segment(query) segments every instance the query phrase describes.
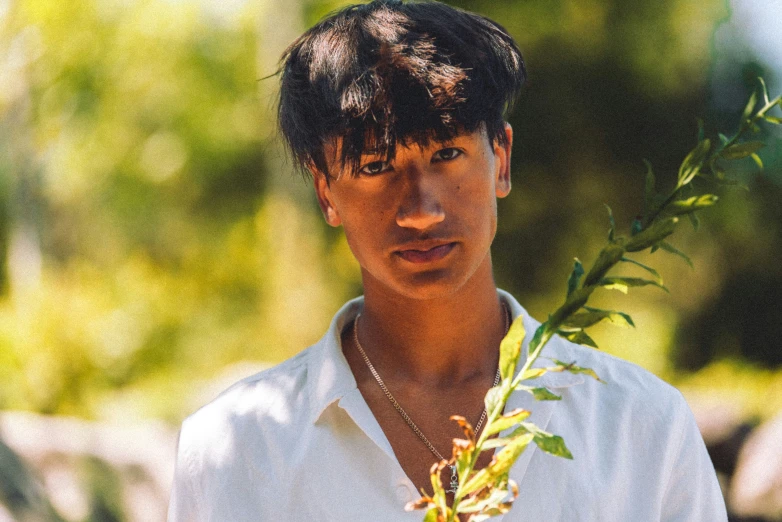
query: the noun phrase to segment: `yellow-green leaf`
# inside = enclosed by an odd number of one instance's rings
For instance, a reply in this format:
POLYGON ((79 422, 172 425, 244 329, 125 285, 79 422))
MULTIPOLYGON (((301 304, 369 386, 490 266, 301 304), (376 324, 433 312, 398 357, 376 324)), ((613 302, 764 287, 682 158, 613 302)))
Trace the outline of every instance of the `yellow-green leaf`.
POLYGON ((530 368, 523 373, 520 378, 521 381, 529 380, 534 379, 540 377, 546 373, 546 368, 530 368))
POLYGON ((485 430, 486 436, 492 435, 514 426, 529 417, 531 412, 523 409, 516 409, 509 413, 497 418, 494 422, 486 426, 485 430))
POLYGON ((734 144, 723 150, 720 154, 721 157, 727 160, 731 160, 742 159, 751 156, 751 154, 755 153, 764 147, 766 143, 759 141, 751 141, 742 143, 734 144))
POLYGON ((441 520, 440 515, 438 508, 435 507, 428 510, 422 522, 438 522, 441 520))
POLYGON ((675 215, 679 215, 693 212, 700 209, 712 206, 717 202, 718 198, 716 195, 710 194, 704 194, 699 196, 695 196, 682 200, 673 201, 666 207, 666 211, 675 215))
POLYGON ((710 140, 706 139, 699 142, 695 148, 686 156, 680 167, 678 179, 678 188, 687 185, 697 175, 710 149, 711 145, 710 140))
POLYGON ((527 446, 534 439, 534 434, 529 433, 518 436, 499 451, 494 457, 489 465, 475 474, 460 488, 460 495, 465 496, 493 482, 499 477, 507 473, 512 465, 527 446))
POLYGON ((630 288, 635 287, 640 287, 650 285, 660 288, 668 292, 667 288, 656 281, 641 278, 625 277, 606 277, 601 280, 599 284, 602 287, 608 289, 615 289, 627 294, 630 288))
POLYGON ((512 379, 521 351, 521 346, 526 334, 523 323, 523 319, 520 314, 512 323, 508 333, 501 342, 499 365, 501 377, 504 380, 512 379))
POLYGON ((751 153, 750 156, 759 168, 759 169, 763 170, 764 166, 762 161, 759 155, 755 153, 751 153))
POLYGON ((495 410, 495 409, 500 403, 502 399, 504 390, 503 386, 497 386, 490 389, 487 393, 484 400, 486 408, 486 410, 489 414, 495 410))
POLYGON ((752 113, 755 106, 757 102, 757 92, 753 92, 748 101, 747 105, 746 105, 741 117, 742 121, 748 118, 752 113))

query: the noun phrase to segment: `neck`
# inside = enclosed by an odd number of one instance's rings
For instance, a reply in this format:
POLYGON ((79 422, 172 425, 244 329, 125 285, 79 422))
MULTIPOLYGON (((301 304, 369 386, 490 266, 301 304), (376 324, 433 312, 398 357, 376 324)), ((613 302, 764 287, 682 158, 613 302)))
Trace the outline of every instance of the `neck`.
POLYGON ((378 370, 387 377, 436 385, 449 386, 495 375, 499 354, 498 346, 506 331, 506 312, 500 303, 492 275, 490 259, 487 255, 487 260, 467 283, 454 293, 437 299, 417 300, 394 294, 379 286, 365 283, 365 300, 357 331, 362 346, 378 370))

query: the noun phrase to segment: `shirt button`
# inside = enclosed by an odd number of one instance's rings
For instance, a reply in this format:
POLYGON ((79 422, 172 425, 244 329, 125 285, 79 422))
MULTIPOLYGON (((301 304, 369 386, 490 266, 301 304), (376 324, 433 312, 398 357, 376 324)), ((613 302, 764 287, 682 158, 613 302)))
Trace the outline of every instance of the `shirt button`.
POLYGON ((408 486, 404 484, 399 484, 396 489, 396 495, 399 501, 406 503, 412 501, 412 495, 410 490, 408 486))

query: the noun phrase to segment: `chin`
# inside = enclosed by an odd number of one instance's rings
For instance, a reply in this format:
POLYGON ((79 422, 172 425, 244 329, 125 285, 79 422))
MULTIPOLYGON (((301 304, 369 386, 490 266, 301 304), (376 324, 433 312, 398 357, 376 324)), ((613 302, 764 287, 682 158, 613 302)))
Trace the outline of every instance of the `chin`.
POLYGON ((450 297, 456 294, 467 285, 475 271, 456 271, 450 266, 449 268, 427 270, 416 273, 408 273, 401 277, 398 273, 396 278, 386 280, 385 288, 408 299, 426 301, 424 300, 442 299, 450 297))

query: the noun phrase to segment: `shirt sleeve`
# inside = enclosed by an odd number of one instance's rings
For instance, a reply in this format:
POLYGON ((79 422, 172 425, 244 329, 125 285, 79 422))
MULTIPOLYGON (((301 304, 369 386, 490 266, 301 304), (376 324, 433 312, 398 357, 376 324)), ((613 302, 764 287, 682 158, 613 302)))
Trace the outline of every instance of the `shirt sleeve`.
POLYGON ((674 452, 670 474, 661 511, 661 522, 727 522, 726 508, 714 468, 692 413, 682 397, 678 420, 673 427, 679 427, 681 435, 678 449, 674 452))
POLYGON ((192 482, 191 463, 189 459, 187 450, 183 435, 184 429, 184 424, 178 437, 177 451, 174 476, 169 503, 167 522, 194 522, 198 520, 197 513, 197 498, 193 491, 192 482))

